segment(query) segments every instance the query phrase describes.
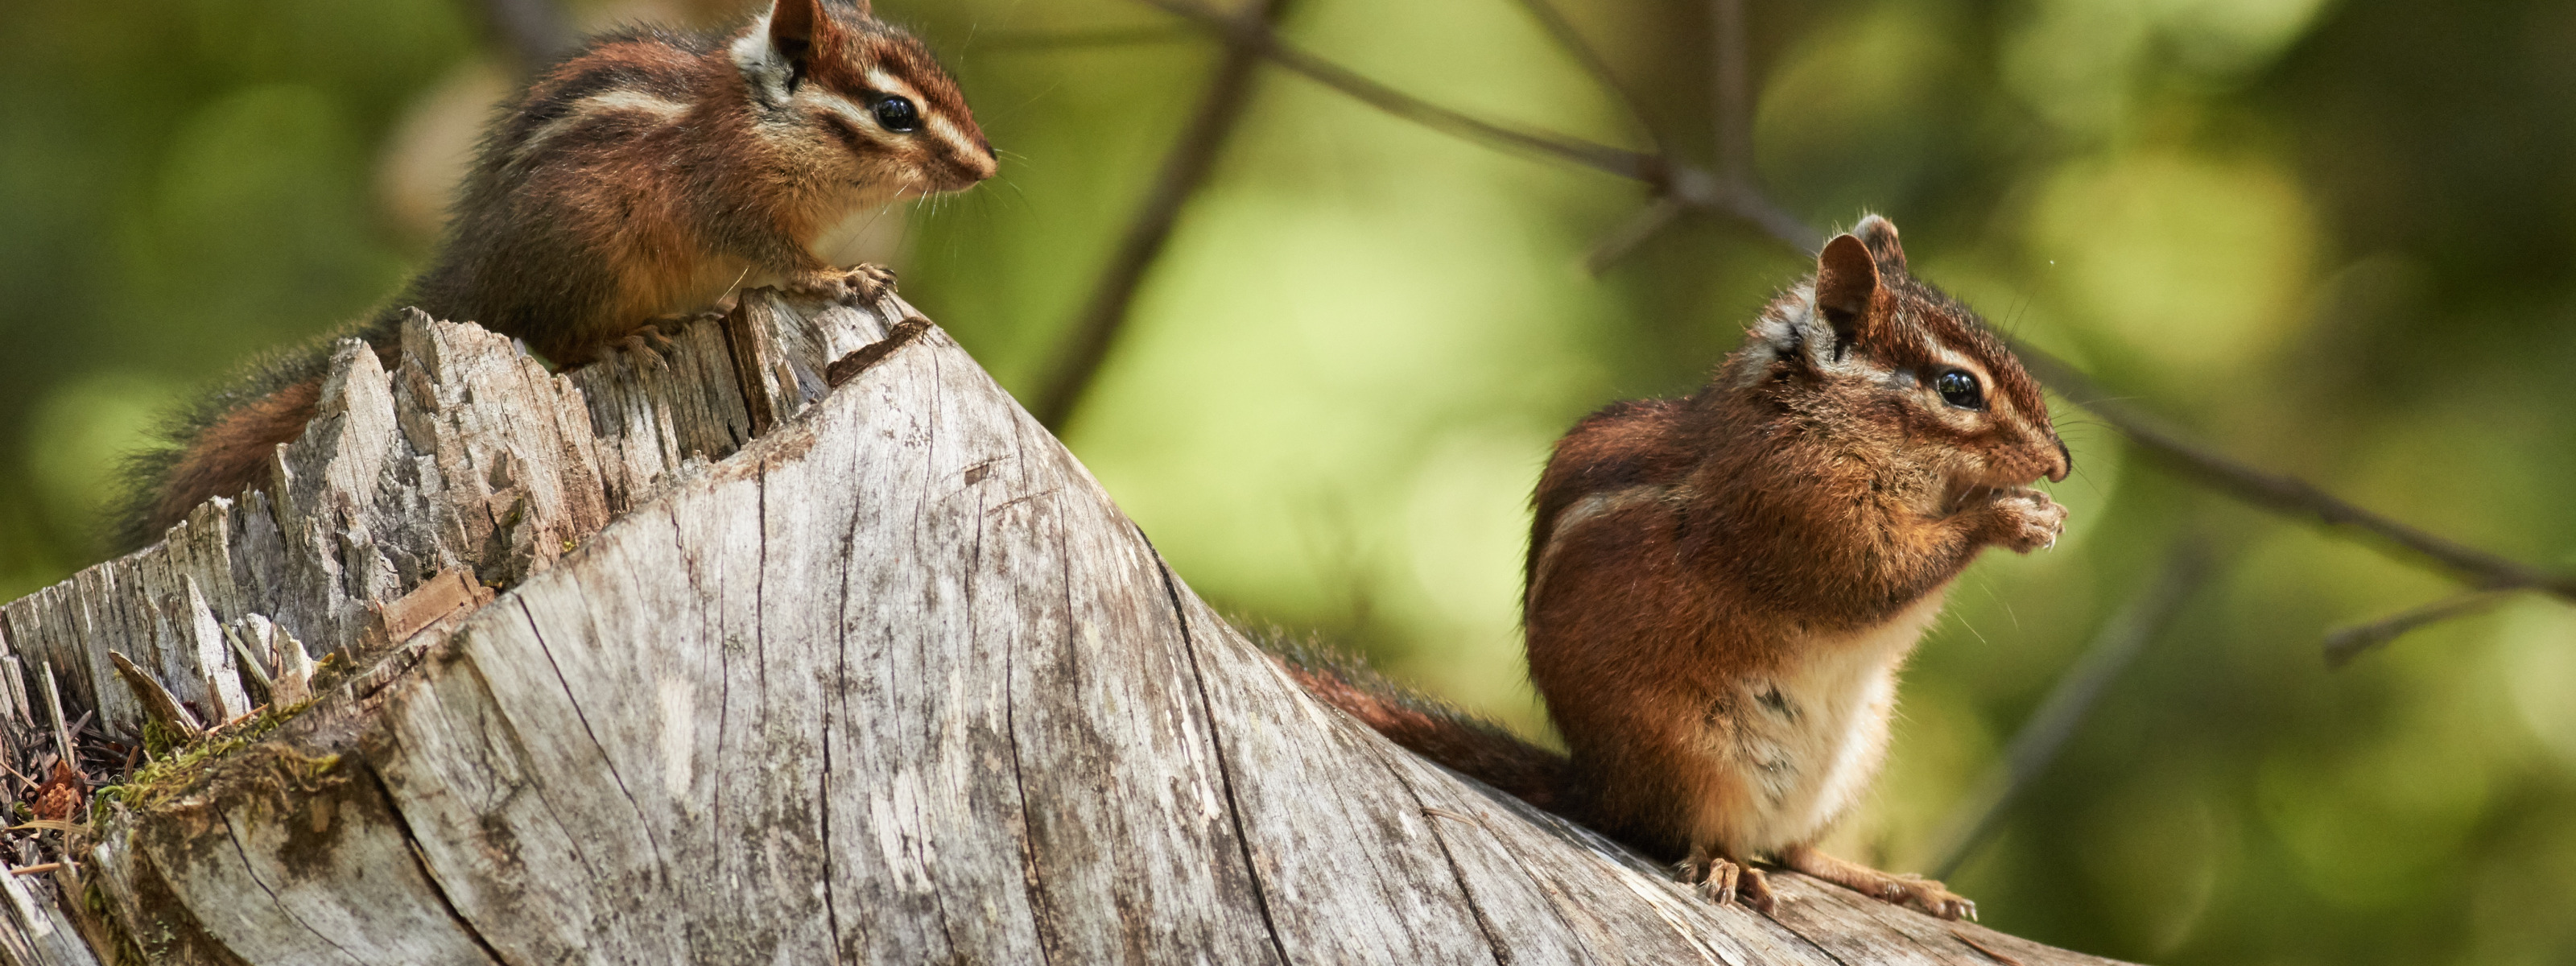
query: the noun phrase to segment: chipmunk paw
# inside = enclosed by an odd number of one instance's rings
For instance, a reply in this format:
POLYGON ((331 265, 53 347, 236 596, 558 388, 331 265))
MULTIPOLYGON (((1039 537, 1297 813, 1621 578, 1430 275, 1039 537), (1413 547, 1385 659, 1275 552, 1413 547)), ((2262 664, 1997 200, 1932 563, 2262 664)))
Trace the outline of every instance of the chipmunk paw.
POLYGON ((1759 869, 1722 858, 1711 857, 1703 859, 1689 859, 1675 864, 1675 874, 1681 882, 1698 886, 1697 891, 1710 902, 1719 905, 1738 903, 1767 915, 1776 910, 1776 901, 1765 876, 1759 869))
POLYGON ((848 270, 814 272, 789 280, 783 287, 791 293, 864 306, 871 306, 896 290, 896 275, 889 267, 873 264, 862 264, 848 270))
POLYGON ((2063 532, 2067 511, 2043 492, 2027 487, 1996 491, 1991 505, 1998 518, 1999 543, 2021 553, 2054 545, 2063 532))
POLYGON ((679 321, 675 318, 647 320, 618 341, 619 348, 637 358, 640 366, 664 370, 669 369, 669 359, 677 350, 677 344, 663 329, 664 325, 676 326, 679 321))

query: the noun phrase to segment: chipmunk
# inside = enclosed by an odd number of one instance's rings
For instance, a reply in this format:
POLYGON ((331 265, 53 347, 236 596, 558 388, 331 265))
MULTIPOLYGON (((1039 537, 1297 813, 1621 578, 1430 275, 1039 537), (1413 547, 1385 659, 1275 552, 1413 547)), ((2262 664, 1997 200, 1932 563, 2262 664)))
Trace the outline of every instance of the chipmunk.
POLYGON ((314 345, 266 360, 173 421, 171 446, 136 460, 137 490, 116 537, 126 550, 150 542, 208 497, 236 495, 267 481, 269 457, 310 421, 332 342, 353 336, 368 342, 391 368, 404 306, 516 337, 559 366, 579 366, 616 347, 644 351, 668 340, 655 326, 684 319, 743 288, 775 284, 801 293, 872 300, 894 281, 881 266, 849 268, 833 249, 882 206, 908 196, 963 190, 996 173, 997 160, 953 81, 914 36, 873 18, 867 0, 776 0, 768 12, 725 35, 698 35, 639 28, 602 35, 542 75, 488 131, 436 255, 388 307, 314 345))
POLYGON ((1714 901, 1775 906, 1757 858, 1953 920, 1975 907, 1934 881, 1885 873, 1822 853, 1815 845, 1870 785, 1887 745, 1897 671, 1939 611, 1947 585, 1988 544, 2025 552, 2055 543, 2066 511, 2028 483, 2063 479, 2072 467, 2036 381, 1969 309, 1910 277, 1894 226, 1875 215, 1823 246, 1814 276, 1772 302, 1704 389, 1685 399, 1618 402, 1583 420, 1557 444, 1536 488, 1523 605, 1530 675, 1571 753, 1561 757, 1332 665, 1284 660, 1303 686, 1406 746, 1669 862, 1714 901))

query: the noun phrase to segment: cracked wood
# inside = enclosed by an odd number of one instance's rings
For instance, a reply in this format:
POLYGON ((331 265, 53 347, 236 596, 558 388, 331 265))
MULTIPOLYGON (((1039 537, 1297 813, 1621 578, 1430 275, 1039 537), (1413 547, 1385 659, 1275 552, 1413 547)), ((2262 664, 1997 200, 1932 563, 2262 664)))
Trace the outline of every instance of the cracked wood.
MULTIPOLYGON (((157 961, 191 963, 925 962, 1928 963, 2102 963, 1972 926, 1957 927, 1782 872, 1778 918, 1709 905, 1623 849, 1416 758, 1305 696, 1176 576, 1085 470, 943 333, 894 299, 864 310, 751 294, 728 325, 686 328, 665 365, 622 359, 557 377, 474 327, 412 319, 393 373, 362 351, 342 354, 313 433, 282 451, 275 494, 208 505, 157 546, 0 610, 0 635, 21 667, 62 667, 65 700, 130 730, 141 708, 96 675, 113 645, 187 701, 238 677, 222 631, 256 615, 320 650, 381 660, 272 735, 105 828, 81 859, 106 923, 157 961), (508 589, 462 618, 446 615, 479 596, 465 580, 508 589)), ((13 895, 0 924, 0 960, 61 945, 79 911, 13 895)), ((23 686, 0 697, 24 714, 23 686)))

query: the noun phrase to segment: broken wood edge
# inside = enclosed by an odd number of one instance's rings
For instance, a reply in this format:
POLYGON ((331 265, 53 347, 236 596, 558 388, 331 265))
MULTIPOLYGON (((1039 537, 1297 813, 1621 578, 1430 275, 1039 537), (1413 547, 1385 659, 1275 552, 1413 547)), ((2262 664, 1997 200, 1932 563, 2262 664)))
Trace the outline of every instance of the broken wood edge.
MULTIPOLYGON (((481 599, 464 606, 479 585, 448 571, 412 592, 431 595, 416 603, 409 596, 377 608, 384 652, 334 682, 329 693, 303 707, 286 709, 274 726, 226 754, 209 756, 184 784, 150 797, 162 802, 223 797, 230 782, 264 783, 271 791, 290 791, 315 782, 365 780, 365 735, 376 700, 386 687, 452 651, 455 630, 492 605, 512 598, 482 590, 481 599)), ((123 922, 81 923, 84 932, 134 943, 127 926, 153 928, 184 940, 193 935, 210 950, 220 950, 148 862, 139 862, 138 837, 149 834, 152 801, 146 800, 100 833, 84 865, 96 871, 83 875, 76 866, 61 870, 73 887, 62 892, 76 919, 121 918, 123 922), (125 877, 119 869, 140 871, 125 877)), ((1688 901, 1690 895, 1652 863, 1594 833, 1436 765, 1415 759, 1415 763, 1443 772, 1555 840, 1665 885, 1664 891, 1688 901)), ((828 386, 838 387, 933 329, 925 320, 909 315, 885 338, 839 356, 823 373, 828 386)), ((766 445, 747 446, 720 461, 753 473, 793 442, 764 434, 766 445)), ((1424 806, 1425 817, 1467 822, 1491 831, 1484 821, 1442 808, 1424 806)), ((778 374, 782 389, 793 375, 786 362, 747 370, 760 375, 778 374)), ((658 507, 670 498, 667 491, 603 525, 658 507)), ((2000 955, 1954 928, 1955 938, 1989 957, 2000 955)), ((1177 579, 1173 581, 1175 617, 1188 619, 1177 579)), ((1657 906, 1657 911, 1687 938, 1694 932, 1657 906)), ((1797 887, 1795 875, 1782 875, 1789 890, 1804 892, 1831 886, 1797 887)), ((1381 754, 1412 756, 1377 737, 1381 754)), ((1250 647, 1232 627, 1219 624, 1237 647, 1250 647)), ((1731 956, 1700 943, 1703 956, 1732 961, 1731 956)), ((1148 546, 1153 565, 1168 575, 1168 565, 1148 546)), ((735 373, 746 372, 737 354, 735 373)), ((1235 725, 1220 714, 1215 724, 1235 725)), ((1227 710, 1211 703, 1210 712, 1227 710)))

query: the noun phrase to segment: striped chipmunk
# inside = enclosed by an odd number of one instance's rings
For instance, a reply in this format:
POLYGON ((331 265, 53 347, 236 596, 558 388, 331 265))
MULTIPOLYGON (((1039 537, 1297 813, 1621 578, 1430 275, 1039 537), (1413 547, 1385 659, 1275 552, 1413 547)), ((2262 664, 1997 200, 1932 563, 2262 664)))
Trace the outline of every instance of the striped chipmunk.
POLYGON ((1756 858, 1949 919, 1974 914, 1974 904, 1930 880, 1880 871, 1818 851, 1817 843, 1865 794, 1886 752, 1898 670, 1939 611, 1947 586, 1989 544, 2025 552, 2055 544, 2066 511, 2029 483, 2065 478, 2072 459, 2054 431, 2039 385, 1971 310, 1910 276, 1894 226, 1875 215, 1824 245, 1814 275, 1771 302, 1704 389, 1683 399, 1616 402, 1581 421, 1556 446, 1536 489, 1523 604, 1529 674, 1570 752, 1561 757, 1343 664, 1282 657, 1301 684, 1407 747, 1671 863, 1710 899, 1772 910, 1775 902, 1756 858))
POLYGON ((366 341, 391 368, 404 306, 515 337, 558 366, 580 366, 615 348, 647 352, 668 342, 658 328, 712 310, 739 289, 773 284, 803 294, 872 300, 894 283, 888 269, 853 262, 843 250, 884 206, 911 197, 964 190, 996 173, 996 159, 954 82, 916 37, 874 18, 866 0, 777 0, 768 11, 726 34, 693 34, 638 27, 603 34, 543 73, 486 133, 433 260, 387 306, 315 343, 262 360, 172 420, 166 445, 135 459, 133 491, 114 538, 122 550, 153 541, 200 502, 264 485, 274 449, 298 436, 311 417, 332 344, 351 336, 366 341))

